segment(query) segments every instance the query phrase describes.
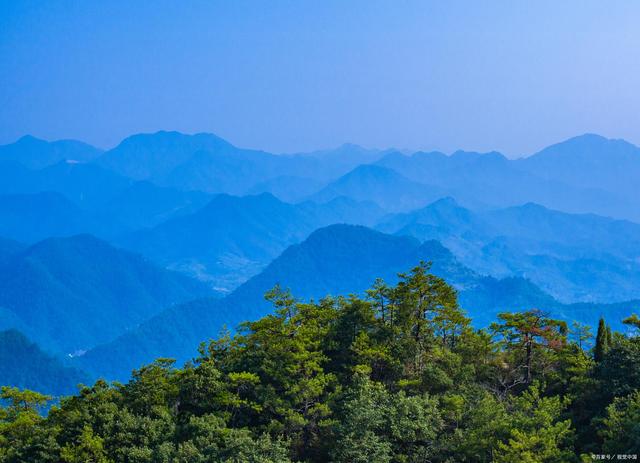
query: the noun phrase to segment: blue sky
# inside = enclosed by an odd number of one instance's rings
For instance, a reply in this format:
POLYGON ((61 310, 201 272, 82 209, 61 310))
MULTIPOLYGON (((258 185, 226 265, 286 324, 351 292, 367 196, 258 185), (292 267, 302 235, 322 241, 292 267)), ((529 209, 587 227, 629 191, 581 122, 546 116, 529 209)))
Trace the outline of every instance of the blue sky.
POLYGON ((640 144, 640 2, 592 1, 467 1, 203 1, 0 1, 0 143, 8 143, 27 133, 48 139, 75 138, 108 148, 130 133, 172 129, 188 132, 211 131, 238 145, 282 153, 326 148, 348 142, 379 148, 500 150, 513 157, 530 153, 546 145, 587 131, 640 144))

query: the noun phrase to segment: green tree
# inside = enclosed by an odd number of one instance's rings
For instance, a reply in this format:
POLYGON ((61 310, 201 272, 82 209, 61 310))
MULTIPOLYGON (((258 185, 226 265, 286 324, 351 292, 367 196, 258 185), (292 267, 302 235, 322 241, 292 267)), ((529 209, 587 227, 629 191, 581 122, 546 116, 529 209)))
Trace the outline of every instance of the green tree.
POLYGON ((92 430, 89 426, 85 426, 77 441, 73 444, 68 444, 62 448, 60 454, 63 462, 72 463, 108 463, 109 461, 106 456, 102 439, 94 435, 92 430))
POLYGON ((610 337, 609 330, 604 319, 600 317, 597 330, 596 339, 596 343, 594 349, 594 358, 596 362, 601 362, 605 354, 609 348, 611 342, 610 337))
POLYGON ((561 420, 562 412, 566 405, 558 396, 546 398, 541 396, 537 387, 533 385, 519 397, 512 399, 509 408, 509 414, 511 418, 511 431, 507 440, 498 444, 494 459, 495 463, 511 463, 515 462, 538 463, 565 463, 577 460, 572 448, 573 433, 570 420, 561 420))
POLYGON ((389 393, 382 384, 369 380, 367 376, 361 372, 356 374, 354 385, 345 395, 340 418, 335 431, 335 444, 331 452, 334 462, 426 462, 434 456, 436 449, 436 440, 443 423, 437 405, 437 401, 427 395, 407 396, 403 391, 393 394, 389 393))
POLYGON ((636 391, 628 396, 615 398, 612 404, 607 408, 606 415, 602 423, 602 427, 599 433, 603 440, 603 451, 612 454, 640 454, 640 391, 636 391))
POLYGON ((543 373, 549 362, 554 360, 552 353, 562 348, 566 342, 566 323, 549 318, 544 312, 537 310, 530 310, 523 312, 497 314, 501 323, 492 323, 491 328, 494 333, 499 336, 502 345, 509 357, 503 377, 499 378, 502 388, 507 391, 521 384, 526 386, 531 384, 536 373, 543 373))

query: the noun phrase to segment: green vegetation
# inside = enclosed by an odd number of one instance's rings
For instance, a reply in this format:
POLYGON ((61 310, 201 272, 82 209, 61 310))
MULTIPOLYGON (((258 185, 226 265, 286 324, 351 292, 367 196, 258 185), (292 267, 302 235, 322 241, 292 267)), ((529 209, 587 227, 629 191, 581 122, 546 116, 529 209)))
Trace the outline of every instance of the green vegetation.
POLYGON ((475 330, 458 304, 455 290, 423 264, 402 275, 394 287, 377 280, 365 298, 351 297, 301 303, 277 287, 267 294, 275 312, 259 320, 243 324, 236 335, 227 334, 200 348, 200 356, 179 370, 170 359, 161 359, 134 372, 128 384, 98 382, 59 402, 44 417, 40 412, 48 397, 7 387, 1 391, 6 406, 0 410, 0 462, 289 462, 531 462, 557 463, 591 461, 589 453, 640 453, 640 340, 636 316, 626 320, 632 334, 611 333, 603 320, 593 354, 585 350, 589 330, 552 319, 539 310, 501 314, 489 329, 475 330))
POLYGON ((17 330, 0 331, 0 384, 15 386, 21 388, 31 389, 54 395, 72 394, 78 384, 89 384, 89 376, 76 368, 66 366, 58 359, 47 354, 17 330))

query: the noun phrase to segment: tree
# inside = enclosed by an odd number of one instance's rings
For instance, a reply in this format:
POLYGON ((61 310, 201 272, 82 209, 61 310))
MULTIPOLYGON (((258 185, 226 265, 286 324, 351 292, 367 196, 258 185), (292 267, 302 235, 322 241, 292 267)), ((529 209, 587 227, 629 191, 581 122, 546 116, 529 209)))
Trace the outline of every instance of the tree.
POLYGON ((509 408, 511 419, 511 431, 507 440, 498 444, 494 459, 494 463, 511 463, 515 462, 536 463, 564 463, 576 460, 572 447, 573 433, 570 420, 561 420, 562 412, 566 405, 559 397, 541 397, 538 387, 533 385, 519 397, 512 399, 509 408))
POLYGON ((511 365, 507 370, 507 375, 501 382, 503 388, 507 391, 520 384, 529 385, 533 382, 535 365, 533 361, 537 361, 540 371, 544 369, 545 359, 544 355, 545 351, 557 351, 566 344, 566 324, 548 317, 543 311, 533 309, 528 311, 515 313, 503 313, 497 314, 502 323, 492 323, 491 330, 500 337, 503 346, 507 353, 511 355, 510 361, 511 365))
POLYGON ((607 408, 606 415, 602 423, 602 427, 599 433, 603 440, 603 451, 613 454, 640 454, 640 391, 637 391, 627 396, 615 398, 612 404, 607 408))
MULTIPOLYGON (((589 329, 576 324, 568 341, 566 325, 537 310, 500 314, 490 330, 473 328, 457 303, 455 290, 420 264, 391 287, 378 280, 366 298, 350 296, 303 303, 278 288, 266 294, 276 308, 271 315, 243 324, 235 334, 227 333, 200 348, 200 355, 179 369, 170 359, 160 359, 135 371, 126 385, 99 380, 41 413, 49 398, 31 391, 3 387, 0 397, 0 463, 128 462, 225 463, 352 462, 393 463, 510 462, 549 463, 577 461, 578 455, 602 449, 614 453, 637 452, 640 399, 640 336, 612 332, 603 319, 598 332, 598 363, 583 350, 589 329)), ((638 317, 630 317, 626 322, 634 327, 638 317)))
POLYGON ((636 332, 640 330, 640 317, 638 317, 638 315, 634 313, 630 316, 624 319, 623 322, 624 324, 629 326, 635 330, 636 332))
POLYGON ((25 461, 54 462, 57 446, 50 433, 42 432, 38 426, 43 422, 43 418, 39 413, 42 407, 52 398, 33 391, 9 387, 2 387, 0 394, 0 403, 5 405, 0 411, 0 462, 20 462, 25 461))
POLYGON ((592 334, 591 327, 587 325, 578 322, 574 320, 571 325, 571 329, 570 331, 572 338, 576 343, 581 351, 587 347, 590 342, 592 338, 592 334))
POLYGON ((442 422, 436 401, 427 395, 407 396, 403 391, 393 394, 389 393, 381 383, 374 382, 361 372, 356 374, 353 388, 346 392, 340 418, 335 431, 335 445, 331 452, 334 461, 339 462, 385 463, 390 462, 427 462, 435 453, 437 435, 442 427, 442 422))
POLYGON ((94 435, 90 426, 85 426, 77 441, 73 444, 69 444, 62 448, 60 453, 63 462, 72 463, 110 463, 106 456, 102 439, 94 435))
POLYGON ((610 336, 609 331, 604 319, 600 317, 597 330, 596 339, 596 343, 594 349, 594 358, 596 362, 601 362, 605 354, 609 347, 610 343, 610 336))
POLYGON ((403 348, 411 358, 411 363, 410 367, 414 375, 419 376, 425 368, 426 362, 425 354, 429 348, 435 336, 441 337, 443 344, 454 343, 456 335, 468 325, 468 320, 463 315, 458 306, 456 290, 440 278, 428 272, 432 264, 421 262, 419 266, 412 269, 410 273, 403 273, 399 274, 400 281, 392 292, 391 301, 396 307, 396 325, 402 338, 403 348))

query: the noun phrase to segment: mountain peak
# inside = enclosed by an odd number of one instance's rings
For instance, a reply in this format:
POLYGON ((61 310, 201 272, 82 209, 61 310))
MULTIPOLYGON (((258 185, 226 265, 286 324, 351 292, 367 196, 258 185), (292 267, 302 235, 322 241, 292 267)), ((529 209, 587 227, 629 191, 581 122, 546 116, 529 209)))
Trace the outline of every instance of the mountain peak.
POLYGON ((456 208, 460 207, 459 203, 451 196, 446 196, 437 200, 426 206, 426 208, 456 208))
POLYGON ((552 145, 525 159, 537 159, 546 156, 559 156, 583 159, 592 158, 632 155, 637 158, 640 158, 640 148, 622 139, 612 139, 593 133, 586 133, 552 145))
POLYGON ((378 165, 372 164, 364 164, 359 166, 358 166, 346 174, 343 178, 350 177, 364 177, 380 179, 403 178, 404 180, 404 176, 392 169, 378 165))
POLYGON ((132 135, 122 140, 118 146, 143 145, 150 145, 154 146, 163 145, 173 147, 173 145, 183 145, 198 146, 202 149, 206 149, 224 146, 232 146, 230 143, 214 134, 204 132, 193 134, 187 134, 176 131, 168 131, 163 130, 152 133, 141 133, 132 135))
POLYGON ((44 140, 36 137, 30 134, 26 134, 18 139, 16 143, 24 144, 43 143, 48 143, 44 140))

